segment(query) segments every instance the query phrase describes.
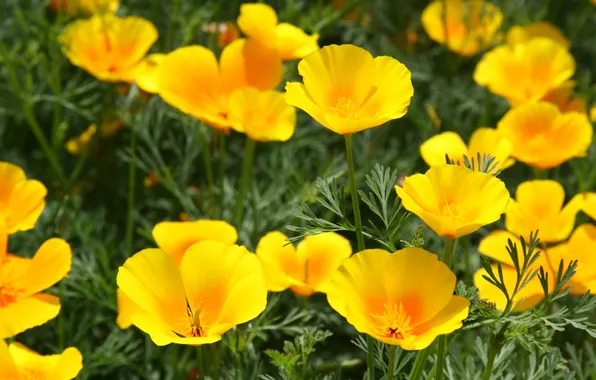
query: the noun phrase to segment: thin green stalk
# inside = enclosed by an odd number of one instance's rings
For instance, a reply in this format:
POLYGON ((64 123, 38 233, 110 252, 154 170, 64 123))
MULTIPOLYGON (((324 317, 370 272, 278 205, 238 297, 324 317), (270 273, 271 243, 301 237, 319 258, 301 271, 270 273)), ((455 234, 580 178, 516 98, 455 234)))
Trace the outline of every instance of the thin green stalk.
POLYGON ((450 268, 451 268, 451 264, 452 258, 454 252, 455 244, 455 239, 445 237, 445 244, 443 260, 442 261, 450 268))
MULTIPOLYGON (((201 140, 201 146, 203 153, 204 159, 205 171, 207 179, 208 189, 208 213, 211 214, 214 205, 213 198, 214 190, 214 185, 213 166, 211 154, 211 148, 206 138, 201 138, 199 130, 197 128, 196 135, 197 139, 201 140)), ((207 128, 206 124, 201 123, 202 128, 207 128)))
POLYGON ((126 236, 126 251, 128 255, 132 255, 133 245, 134 219, 135 194, 136 178, 136 132, 134 126, 131 126, 130 154, 131 154, 129 165, 128 202, 127 213, 126 236))
POLYGON ((181 0, 174 0, 173 2, 171 14, 169 18, 170 21, 167 28, 165 41, 166 45, 165 51, 171 51, 173 46, 175 24, 179 17, 180 10, 181 0))
POLYGON ((202 380, 206 379, 204 362, 202 346, 198 345, 200 346, 196 346, 197 362, 197 379, 202 380))
POLYGON ((491 340, 488 355, 487 361, 483 375, 482 380, 490 380, 494 366, 495 361, 498 354, 500 352, 504 342, 505 333, 510 323, 505 323, 499 330, 491 340))
POLYGON ((233 214, 232 222, 235 227, 240 228, 244 214, 246 192, 251 180, 254 158, 256 143, 255 141, 247 137, 246 141, 243 165, 239 187, 238 192, 236 195, 236 201, 233 214))
POLYGON ((389 357, 388 370, 387 380, 393 380, 394 378, 394 372, 396 352, 396 347, 398 347, 394 345, 390 345, 389 353, 389 357))
POLYGON ((441 334, 438 341, 438 350, 436 367, 436 375, 435 380, 441 380, 443 377, 445 360, 447 352, 447 336, 441 334))
POLYGON ((431 351, 430 347, 418 352, 411 372, 407 380, 417 380, 421 378, 429 356, 431 351))
POLYGON ((219 171, 218 178, 220 182, 220 203, 218 213, 219 217, 223 219, 223 215, 225 206, 225 191, 224 187, 225 183, 225 167, 226 145, 226 133, 222 131, 219 135, 219 171))
MULTIPOLYGON (((65 348, 64 325, 64 318, 63 313, 60 313, 58 317, 58 348, 61 349, 61 350, 65 348)), ((64 281, 62 280, 59 284, 59 297, 62 303, 64 303, 64 298, 65 290, 64 281)))

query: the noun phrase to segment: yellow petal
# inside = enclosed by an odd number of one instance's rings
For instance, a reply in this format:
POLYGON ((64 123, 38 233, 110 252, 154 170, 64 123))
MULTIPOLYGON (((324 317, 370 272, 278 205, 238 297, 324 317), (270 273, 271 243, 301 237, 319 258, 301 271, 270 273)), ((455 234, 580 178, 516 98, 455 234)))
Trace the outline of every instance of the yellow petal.
POLYGON ((21 344, 15 342, 8 347, 8 351, 22 374, 33 373, 39 378, 57 380, 70 380, 75 378, 82 368, 82 355, 76 348, 72 347, 66 349, 61 354, 51 355, 41 355, 33 351, 21 344))
POLYGON ((259 240, 256 250, 256 254, 260 261, 268 290, 276 292, 282 291, 286 289, 291 285, 296 285, 302 282, 304 275, 304 269, 305 263, 300 261, 293 244, 289 244, 286 240, 287 236, 280 232, 275 231, 267 234, 259 240), (295 279, 301 279, 300 281, 295 279))
POLYGON ((282 60, 289 60, 300 59, 319 49, 319 46, 317 42, 319 35, 315 34, 311 36, 307 34, 301 29, 293 25, 286 23, 280 23, 275 27, 276 47, 279 55, 281 56, 282 60))
POLYGON ((468 150, 464 142, 456 132, 447 131, 434 136, 424 142, 420 147, 420 152, 423 159, 429 166, 442 165, 446 163, 445 155, 447 154, 451 160, 463 162, 463 155, 468 155, 468 150))
POLYGON ((121 329, 125 329, 129 328, 132 324, 132 320, 131 316, 136 313, 142 312, 142 309, 133 301, 119 288, 117 290, 117 296, 118 314, 116 322, 121 329))
POLYGON ((23 291, 22 296, 26 297, 42 291, 49 288, 58 282, 67 275, 71 267, 72 257, 70 246, 64 240, 57 238, 52 238, 42 244, 31 261, 25 276, 17 281, 23 291))
POLYGON ((567 243, 561 244, 547 249, 547 255, 554 273, 558 270, 561 260, 563 260, 565 268, 572 260, 577 260, 578 264, 576 272, 570 281, 582 284, 587 284, 596 280, 596 226, 591 224, 583 224, 574 231, 567 243))
POLYGON ((224 242, 230 244, 234 244, 238 238, 238 236, 235 228, 225 221, 211 220, 199 220, 191 222, 162 222, 157 224, 153 229, 152 234, 158 246, 171 256, 175 261, 179 265, 186 250, 195 243, 205 240, 212 240, 224 242))
POLYGON ((509 266, 513 267, 513 262, 508 252, 507 253, 508 239, 518 246, 518 257, 521 261, 523 254, 519 237, 505 230, 497 230, 492 232, 480 241, 478 248, 478 251, 482 254, 509 266))
POLYGON ((33 296, 21 299, 0 308, 0 339, 5 339, 16 335, 27 330, 41 325, 56 317, 60 310, 60 302, 59 298, 48 294, 38 294, 33 296))
POLYGON ((152 54, 147 56, 136 66, 134 78, 135 82, 140 89, 149 93, 156 94, 159 92, 158 81, 156 76, 158 67, 165 58, 165 54, 152 54))
POLYGON ((565 48, 569 49, 570 45, 569 41, 557 27, 548 22, 543 21, 523 26, 514 26, 507 32, 507 42, 509 45, 513 45, 526 42, 533 38, 542 37, 548 38, 558 43, 565 48))
POLYGON ((593 219, 596 220, 596 193, 583 193, 581 195, 583 199, 582 206, 581 210, 593 219))
MULTIPOLYGON (((535 277, 532 281, 519 291, 513 301, 514 310, 519 312, 527 310, 539 304, 544 298, 544 292, 537 277, 535 277)), ((488 276, 484 269, 480 269, 474 275, 474 283, 479 291, 479 299, 485 299, 494 304, 498 310, 502 310, 506 309, 507 299, 501 290, 483 278, 483 275, 488 276)), ((505 285, 511 297, 517 281, 517 273, 514 267, 503 266, 503 274, 505 285)), ((498 270, 496 264, 492 266, 493 271, 498 279, 498 270)), ((549 273, 549 277, 552 277, 553 273, 549 273)), ((544 269, 548 271, 549 267, 544 269)))
POLYGON ((2 339, 0 339, 0 378, 4 378, 8 379, 13 378, 17 378, 17 368, 11 355, 8 349, 7 343, 2 339))
POLYGON ((261 3, 256 3, 254 4, 242 4, 240 7, 240 14, 237 20, 238 27, 246 36, 256 40, 263 44, 269 45, 269 48, 275 48, 275 42, 276 34, 275 30, 278 21, 276 12, 271 6, 261 3))
POLYGON ((285 99, 288 104, 296 107, 302 110, 308 114, 320 124, 327 127, 329 126, 325 118, 323 110, 315 103, 303 84, 295 82, 287 82, 285 88, 286 90, 285 99))
POLYGON ((515 160, 509 159, 513 148, 512 142, 500 132, 498 130, 490 128, 479 128, 474 131, 471 137, 469 144, 469 159, 474 158, 476 161, 478 153, 482 157, 487 154, 489 154, 496 159, 494 162, 498 164, 497 168, 504 169, 514 164, 515 160))

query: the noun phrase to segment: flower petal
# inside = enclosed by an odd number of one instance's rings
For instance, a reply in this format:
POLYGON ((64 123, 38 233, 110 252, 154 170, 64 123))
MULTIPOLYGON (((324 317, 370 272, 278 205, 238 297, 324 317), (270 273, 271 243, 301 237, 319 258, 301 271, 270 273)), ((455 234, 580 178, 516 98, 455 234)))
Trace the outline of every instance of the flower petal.
POLYGON ((256 249, 256 254, 261 264, 268 290, 276 292, 282 291, 286 289, 291 285, 297 285, 301 283, 304 278, 304 261, 300 260, 296 253, 295 247, 286 241, 287 236, 279 231, 270 232, 260 239, 256 249))
POLYGON ((60 302, 59 298, 48 294, 39 294, 29 297, 20 299, 3 307, 0 307, 0 339, 5 339, 16 335, 27 330, 41 325, 56 317, 60 310, 60 302))
POLYGON ((424 142, 420 147, 420 152, 423 159, 429 166, 442 165, 446 163, 445 155, 447 154, 451 160, 463 162, 463 155, 468 155, 468 149, 461 137, 456 132, 447 131, 434 136, 424 142))
POLYGON ((7 343, 2 339, 0 339, 0 376, 8 379, 13 378, 17 378, 17 368, 15 363, 9 351, 7 343))
POLYGON ((275 27, 276 45, 278 53, 281 56, 282 60, 289 60, 300 59, 319 49, 319 46, 317 42, 319 35, 318 34, 308 35, 301 29, 293 25, 286 23, 280 23, 275 27))
POLYGON ((478 153, 482 157, 488 154, 495 158, 494 162, 498 164, 497 168, 501 168, 503 169, 512 165, 516 160, 509 160, 513 147, 512 142, 496 129, 488 128, 478 128, 473 133, 469 142, 469 158, 477 159, 478 153))
POLYGON ((145 57, 135 68, 134 78, 135 82, 140 89, 149 93, 156 94, 159 92, 157 73, 157 69, 166 56, 165 54, 152 54, 145 57))
POLYGON ((238 27, 246 36, 260 42, 258 43, 269 45, 269 48, 275 48, 275 39, 276 35, 275 31, 278 21, 276 12, 271 6, 261 3, 256 3, 254 4, 242 4, 240 7, 240 14, 237 20, 238 27))
POLYGON ((38 293, 49 288, 58 282, 67 275, 71 267, 72 255, 70 247, 66 241, 58 238, 52 238, 43 243, 31 261, 25 276, 18 280, 24 297, 38 293))
POLYGON ((285 87, 286 91, 285 98, 287 103, 302 110, 308 114, 320 124, 328 128, 330 128, 321 109, 313 100, 302 83, 292 82, 287 82, 285 87))
MULTIPOLYGON (((514 310, 519 312, 527 310, 539 304, 544 298, 544 293, 539 280, 536 276, 535 278, 517 293, 513 301, 514 310)), ((498 310, 502 310, 506 309, 507 299, 501 290, 483 278, 483 275, 488 276, 484 269, 480 269, 474 275, 474 285, 479 289, 479 299, 486 299, 490 302, 494 303, 498 310)), ((515 268, 507 266, 502 266, 504 282, 509 294, 511 295, 515 287, 517 280, 517 273, 515 268)), ((498 275, 498 270, 496 265, 492 265, 493 272, 498 275)), ((550 268, 543 268, 548 271, 550 268)), ((552 277, 552 272, 549 276, 552 277)))

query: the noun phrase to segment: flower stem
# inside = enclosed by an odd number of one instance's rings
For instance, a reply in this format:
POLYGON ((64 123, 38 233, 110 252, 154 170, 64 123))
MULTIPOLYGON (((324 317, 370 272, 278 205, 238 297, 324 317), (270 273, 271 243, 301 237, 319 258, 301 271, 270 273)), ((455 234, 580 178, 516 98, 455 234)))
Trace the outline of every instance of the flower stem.
POLYGON ((455 244, 455 239, 449 238, 445 238, 445 244, 443 260, 442 261, 450 268, 451 268, 451 264, 452 258, 454 252, 455 244))
POLYGON ((398 347, 394 345, 390 345, 389 352, 389 356, 388 371, 387 380, 393 380, 394 378, 394 369, 395 365, 396 347, 398 347))
POLYGON ((128 202, 127 209, 126 238, 126 251, 128 255, 132 255, 133 245, 134 219, 135 194, 136 178, 136 132, 134 126, 131 126, 130 131, 131 129, 130 153, 131 155, 129 165, 128 202))
POLYGON ((225 164, 226 142, 226 132, 221 131, 219 135, 219 158, 218 156, 219 164, 219 171, 218 175, 220 183, 220 203, 218 213, 219 217, 223 219, 223 215, 225 206, 225 164))
POLYGON ((417 380, 421 378, 424 369, 430 354, 431 348, 430 347, 418 352, 411 372, 409 376, 408 380, 417 380))
POLYGON ((236 195, 236 201, 232 220, 233 224, 236 228, 240 228, 244 214, 246 192, 250 182, 251 178, 256 143, 255 141, 247 137, 246 142, 243 165, 241 177, 238 192, 236 195))
POLYGON ((491 340, 488 355, 487 361, 483 375, 482 380, 490 380, 494 366, 495 361, 498 354, 501 350, 502 346, 504 342, 505 333, 510 323, 505 323, 491 340))
POLYGON ((197 378, 198 380, 202 380, 206 379, 205 372, 205 368, 204 363, 202 346, 198 345, 197 347, 196 345, 197 363, 197 378))
POLYGON ((443 335, 439 337, 438 343, 437 366, 437 370, 435 380, 441 380, 443 377, 445 360, 447 352, 447 336, 443 335))

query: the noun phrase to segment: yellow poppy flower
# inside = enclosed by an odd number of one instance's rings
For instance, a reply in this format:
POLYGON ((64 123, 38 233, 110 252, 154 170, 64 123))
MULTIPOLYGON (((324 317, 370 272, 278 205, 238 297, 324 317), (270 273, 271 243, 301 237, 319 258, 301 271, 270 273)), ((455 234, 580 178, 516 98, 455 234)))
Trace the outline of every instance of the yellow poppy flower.
POLYGON ((58 297, 40 292, 52 286, 65 277, 70 269, 72 257, 69 245, 63 239, 53 238, 43 244, 32 259, 24 258, 6 253, 6 240, 1 244, 0 253, 0 339, 11 337, 24 331, 43 324, 57 316, 60 310, 60 301, 58 297))
POLYGON ((28 379, 43 380, 70 380, 75 378, 79 373, 83 366, 81 353, 74 347, 69 347, 60 354, 54 355, 41 355, 19 343, 14 342, 8 345, 2 340, 0 340, 0 379, 15 380, 24 380, 28 379))
POLYGON ((142 309, 134 302, 119 288, 117 290, 117 299, 118 315, 116 321, 117 325, 122 329, 128 329, 132 324, 132 320, 131 316, 135 313, 142 312, 142 309))
POLYGON ((549 243, 561 241, 567 238, 573 230, 576 215, 583 206, 583 200, 581 195, 575 196, 568 204, 563 207, 565 196, 564 188, 558 182, 551 180, 535 180, 524 182, 517 187, 516 194, 516 199, 511 199, 505 214, 505 227, 516 236, 523 236, 528 239, 531 232, 539 231, 540 241, 549 243))
POLYGON ((575 157, 581 157, 585 155, 592 142, 593 128, 585 113, 573 112, 561 113, 557 107, 550 103, 541 102, 525 104, 511 110, 498 122, 497 129, 513 143, 512 156, 522 162, 539 169, 546 169, 555 167, 575 157))
POLYGON ((276 52, 253 41, 239 38, 224 48, 220 57, 219 64, 213 52, 202 46, 195 45, 180 48, 166 55, 156 71, 156 78, 160 96, 168 103, 185 113, 189 114, 217 128, 228 130, 231 125, 228 119, 229 107, 229 96, 236 90, 248 87, 254 87, 262 91, 270 90, 276 87, 281 80, 283 72, 283 65, 276 52))
POLYGON ((325 293, 329 282, 339 266, 352 254, 352 249, 349 241, 337 233, 330 232, 306 237, 296 248, 286 241, 287 236, 280 232, 270 232, 261 239, 256 249, 256 254, 261 263, 268 290, 278 292, 289 288, 298 295, 309 296, 316 292, 325 293))
POLYGON ((464 297, 453 295, 457 278, 445 264, 439 261, 437 256, 420 248, 405 248, 392 254, 381 249, 372 249, 361 251, 345 261, 333 277, 327 289, 327 298, 330 305, 335 310, 360 332, 367 334, 380 341, 392 345, 398 345, 407 350, 420 350, 429 346, 438 335, 448 334, 462 327, 462 322, 468 315, 470 302, 464 297))
POLYGON ((502 45, 485 54, 477 66, 474 73, 474 80, 480 85, 488 88, 493 93, 507 99, 514 106, 527 102, 540 100, 551 90, 559 87, 569 79, 575 73, 575 61, 567 49, 550 39, 546 38, 533 38, 527 42, 514 45, 502 45))
POLYGON ((132 314, 131 319, 133 324, 150 335, 154 343, 161 346, 172 343, 192 345, 208 344, 221 340, 221 335, 235 326, 255 318, 266 308, 267 292, 263 275, 258 259, 244 247, 212 241, 202 241, 190 247, 187 251, 178 267, 172 257, 160 249, 147 249, 139 252, 127 260, 119 270, 117 281, 119 287, 142 311, 132 314))
POLYGON ((503 182, 492 175, 474 171, 463 166, 453 165, 432 166, 425 174, 416 174, 405 178, 403 187, 395 186, 396 191, 405 209, 417 215, 438 235, 454 239, 472 233, 481 227, 492 223, 498 220, 505 209, 509 200, 509 194, 503 182))
POLYGON ((503 169, 512 166, 516 161, 509 157, 512 149, 512 143, 498 131, 490 128, 477 128, 473 134, 467 147, 460 136, 455 132, 448 131, 434 136, 424 142, 420 147, 420 153, 425 162, 430 166, 442 165, 446 163, 445 155, 447 154, 449 158, 455 161, 463 162, 463 156, 465 155, 470 159, 476 160, 479 153, 481 157, 486 154, 490 154, 498 164, 497 169, 503 169))
POLYGON ((277 15, 275 11, 271 6, 261 3, 255 3, 253 4, 242 4, 240 8, 240 14, 237 20, 238 27, 248 38, 253 39, 259 43, 272 49, 275 49, 283 60, 289 60, 300 59, 314 51, 319 49, 317 42, 319 34, 308 35, 301 29, 288 23, 278 23, 277 15))
POLYGON ((482 0, 472 0, 468 1, 458 0, 434 0, 423 10, 421 21, 425 30, 431 39, 441 44, 447 43, 448 49, 460 55, 469 56, 474 54, 486 46, 491 44, 503 20, 503 15, 499 8, 490 2, 482 0), (447 19, 447 25, 445 28, 445 19, 447 19), (445 4, 447 10, 445 18, 445 4))
POLYGON ((581 196, 582 202, 582 206, 581 210, 593 219, 596 220, 596 193, 583 193, 578 196, 581 196))
POLYGON ((523 26, 514 26, 510 28, 507 34, 507 43, 510 45, 525 43, 534 38, 538 38, 542 37, 550 39, 555 42, 558 43, 566 49, 570 48, 570 42, 557 27, 548 22, 543 21, 523 26))
POLYGON ((577 260, 578 264, 576 268, 576 272, 571 279, 569 284, 571 294, 582 295, 589 290, 591 294, 596 294, 596 226, 592 224, 583 224, 575 230, 568 241, 553 247, 548 248, 548 257, 553 271, 557 271, 562 259, 565 267, 573 260, 577 260))
POLYGON ((33 228, 37 220, 45 207, 45 197, 48 191, 43 184, 35 180, 27 180, 25 173, 20 167, 6 162, 0 162, 0 225, 10 234, 20 231, 25 231, 33 228))
POLYGON ((153 229, 152 234, 159 248, 166 252, 173 258, 177 265, 179 265, 187 249, 194 244, 202 241, 209 240, 221 242, 228 244, 235 244, 238 238, 237 230, 227 222, 218 220, 198 220, 189 222, 170 222, 170 221, 158 223, 153 229))
POLYGON ((296 121, 296 112, 294 107, 290 106, 286 103, 284 94, 276 91, 260 91, 254 88, 247 88, 235 91, 229 98, 229 111, 228 118, 231 124, 232 128, 239 132, 245 133, 250 139, 258 141, 286 141, 290 139, 294 132, 296 121))
MULTIPOLYGON (((512 295, 516 285, 517 279, 517 273, 507 249, 509 239, 517 246, 520 265, 523 261, 523 251, 519 237, 507 231, 501 230, 492 232, 481 241, 478 248, 480 253, 501 263, 502 267, 504 283, 510 296, 512 295)), ((513 310, 518 311, 525 311, 539 304, 544 298, 544 292, 538 277, 534 277, 526 286, 519 291, 513 299, 513 310)), ((474 275, 474 284, 479 290, 479 299, 486 299, 494 304, 498 310, 502 310, 506 309, 507 299, 501 290, 482 277, 488 275, 484 269, 480 269, 474 275)), ((529 274, 542 267, 548 274, 550 281, 557 275, 551 272, 551 267, 543 251, 538 250, 540 255, 536 262, 529 268, 529 274)), ((498 269, 496 264, 491 266, 498 279, 498 269)), ((554 284, 552 280, 550 290, 554 284)))
POLYGON ((413 92, 410 72, 403 64, 391 57, 383 56, 373 58, 369 52, 353 45, 330 45, 312 53, 298 63, 298 70, 305 83, 286 83, 286 102, 303 110, 325 127, 339 134, 347 135, 383 124, 390 120, 400 118, 406 114, 413 92))
POLYGON ((150 54, 143 59, 135 68, 134 79, 137 86, 142 90, 149 93, 154 94, 159 92, 157 79, 156 76, 157 68, 163 60, 165 56, 164 54, 150 54))
POLYGON ((79 14, 91 15, 105 13, 115 13, 119 6, 119 0, 52 0, 49 5, 50 8, 55 11, 64 11, 71 15, 75 16, 79 14))
POLYGON ((121 18, 111 14, 96 15, 88 19, 77 20, 67 26, 59 38, 64 53, 73 64, 82 68, 100 80, 110 82, 130 82, 134 80, 135 69, 158 37, 158 32, 154 25, 147 20, 139 17, 125 17, 121 18))
POLYGON ((575 81, 568 81, 559 87, 551 90, 540 100, 551 103, 557 106, 562 113, 567 112, 574 111, 582 113, 586 113, 586 100, 582 97, 573 97, 573 89, 575 85, 575 81))

